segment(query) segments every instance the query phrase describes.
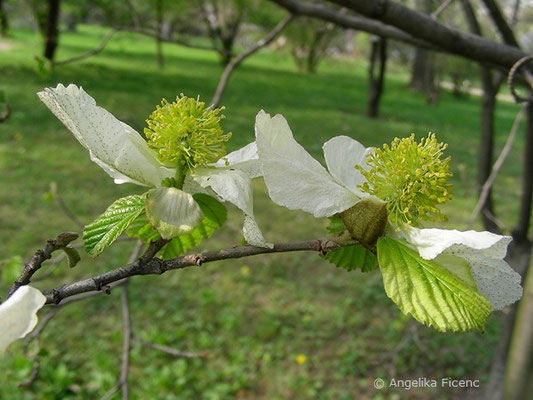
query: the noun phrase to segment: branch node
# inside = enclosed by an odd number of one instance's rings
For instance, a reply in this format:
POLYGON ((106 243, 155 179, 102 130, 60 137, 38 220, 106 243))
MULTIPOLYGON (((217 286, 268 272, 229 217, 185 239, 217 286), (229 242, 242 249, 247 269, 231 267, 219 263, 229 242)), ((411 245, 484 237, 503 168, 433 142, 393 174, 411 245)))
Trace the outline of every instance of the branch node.
POLYGON ((318 241, 319 247, 319 251, 322 256, 326 255, 327 253, 335 250, 339 248, 339 244, 334 241, 330 240, 327 240, 323 241, 318 241))
POLYGON ((205 260, 205 257, 203 255, 200 254, 196 256, 195 257, 194 263, 197 265, 195 266, 201 266, 205 260))
POLYGON ((101 291, 102 287, 102 283, 99 280, 97 276, 96 276, 92 278, 92 280, 94 283, 96 291, 101 291))
POLYGON ((60 287, 52 289, 52 292, 51 292, 54 304, 59 304, 62 299, 60 291, 65 285, 60 286, 60 287))

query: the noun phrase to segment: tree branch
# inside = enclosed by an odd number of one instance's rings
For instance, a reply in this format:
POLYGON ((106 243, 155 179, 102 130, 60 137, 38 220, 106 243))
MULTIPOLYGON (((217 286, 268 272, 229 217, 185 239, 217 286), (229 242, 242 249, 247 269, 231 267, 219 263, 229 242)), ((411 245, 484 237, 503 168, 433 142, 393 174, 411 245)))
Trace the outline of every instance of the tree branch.
POLYGON ((185 47, 205 50, 216 51, 220 53, 225 53, 223 49, 218 49, 211 46, 207 46, 192 44, 186 41, 179 39, 171 38, 164 36, 157 32, 152 32, 141 28, 131 27, 116 27, 115 29, 118 31, 122 31, 135 33, 157 39, 162 42, 178 44, 185 47))
POLYGON ((370 18, 375 19, 399 29, 412 36, 429 43, 445 51, 462 56, 469 59, 502 67, 508 69, 521 58, 527 55, 519 49, 508 45, 497 43, 487 38, 472 34, 452 29, 434 20, 429 16, 410 9, 393 1, 387 0, 329 0, 329 2, 337 4, 370 18))
POLYGON ((45 261, 51 258, 52 253, 60 249, 66 248, 69 244, 80 236, 76 233, 72 232, 63 232, 56 237, 55 239, 46 241, 48 242, 43 249, 37 250, 29 262, 25 266, 20 276, 16 280, 11 287, 8 296, 10 296, 21 286, 29 284, 32 276, 41 268, 42 264, 45 261))
POLYGON ((485 183, 483 184, 478 201, 469 219, 469 226, 473 223, 485 203, 496 178, 512 146, 522 118, 525 112, 526 106, 523 106, 518 113, 514 121, 505 144, 500 154, 494 164, 491 172, 485 183))
POLYGON ((59 66, 83 60, 99 53, 103 51, 106 46, 113 36, 117 31, 116 29, 110 29, 104 37, 101 42, 97 47, 86 52, 78 56, 63 60, 59 61, 52 61, 53 66, 59 66))
POLYGON ((503 14, 500 9, 497 3, 493 0, 482 0, 490 15, 493 22, 501 36, 501 37, 506 44, 519 48, 520 48, 519 44, 510 26, 505 19, 503 14))
POLYGON ((371 19, 358 16, 344 14, 321 4, 303 2, 296 0, 269 0, 297 15, 313 17, 334 23, 340 27, 368 32, 382 37, 399 40, 422 48, 436 49, 433 45, 425 41, 419 39, 396 28, 371 19))
POLYGON ((445 11, 448 6, 454 1, 452 0, 444 0, 441 5, 437 8, 437 10, 432 13, 431 16, 432 19, 436 20, 441 13, 445 11))
POLYGON ((239 54, 230 61, 225 68, 221 76, 211 103, 213 107, 217 107, 220 102, 222 96, 231 75, 235 68, 243 62, 248 57, 252 55, 262 48, 270 44, 287 25, 293 20, 294 16, 293 14, 289 14, 264 37, 243 52, 239 54))
POLYGON ((262 254, 302 251, 314 251, 324 253, 334 250, 344 245, 337 242, 333 239, 317 239, 303 242, 274 244, 273 248, 264 248, 247 245, 183 256, 164 261, 153 256, 168 242, 164 241, 153 242, 143 256, 136 261, 123 267, 117 268, 99 275, 43 292, 47 299, 47 304, 59 304, 63 299, 83 293, 103 290, 109 292, 109 285, 128 277, 141 275, 160 274, 171 270, 182 269, 193 266, 199 266, 205 263, 221 260, 242 258, 262 254))

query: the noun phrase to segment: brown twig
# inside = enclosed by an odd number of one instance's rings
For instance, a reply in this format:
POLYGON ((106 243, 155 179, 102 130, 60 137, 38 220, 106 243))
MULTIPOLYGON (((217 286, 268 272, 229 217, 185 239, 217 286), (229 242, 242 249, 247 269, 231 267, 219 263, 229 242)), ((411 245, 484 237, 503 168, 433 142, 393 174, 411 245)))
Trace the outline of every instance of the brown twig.
MULTIPOLYGON (((129 354, 131 346, 132 333, 128 291, 129 280, 126 278, 121 282, 122 288, 121 301, 123 324, 124 324, 123 331, 123 345, 122 354, 121 373, 118 383, 114 386, 105 394, 103 398, 108 398, 120 389, 122 393, 122 400, 128 400, 128 382, 129 360, 129 354)), ((134 262, 139 256, 143 246, 142 242, 138 240, 135 247, 129 257, 128 264, 134 262)))
MULTIPOLYGON (((37 343, 37 349, 40 345, 40 338, 44 330, 48 324, 63 307, 69 304, 92 297, 98 294, 98 292, 92 292, 88 293, 85 293, 71 297, 60 304, 52 306, 52 308, 44 317, 40 318, 39 324, 37 326, 31 333, 26 336, 23 347, 24 349, 24 353, 29 357, 33 359, 33 368, 28 378, 18 384, 19 387, 28 387, 35 381, 38 376, 40 365, 40 361, 38 351, 32 356, 29 355, 29 346, 33 340, 37 343)), ((142 248, 142 242, 138 241, 129 258, 128 262, 134 261, 139 255, 142 248)), ((117 286, 125 282, 126 280, 114 282, 113 286, 117 286)))
POLYGON ((98 54, 104 50, 106 46, 113 36, 118 30, 112 28, 111 30, 106 33, 101 42, 97 47, 86 52, 78 56, 59 61, 53 61, 53 66, 59 66, 64 65, 83 60, 92 56, 98 54))
POLYGON ((183 351, 178 350, 171 347, 166 346, 146 341, 133 334, 132 339, 147 347, 160 351, 175 357, 191 359, 194 358, 204 358, 208 357, 208 352, 195 353, 183 351))
POLYGON ((478 201, 469 219, 469 225, 472 225, 475 219, 478 215, 484 205, 489 193, 500 170, 507 156, 511 149, 523 115, 525 111, 526 106, 523 106, 517 114, 504 146, 493 166, 489 176, 482 187, 478 201))
POLYGON ((316 239, 303 242, 274 244, 273 248, 264 248, 247 245, 183 256, 164 261, 153 256, 169 241, 161 240, 152 243, 143 256, 136 261, 123 267, 117 268, 99 275, 43 292, 47 299, 47 304, 58 304, 64 299, 78 294, 109 289, 108 285, 128 277, 141 275, 160 274, 171 270, 182 269, 193 266, 199 266, 205 263, 221 260, 242 258, 262 254, 302 251, 313 251, 323 253, 335 250, 341 246, 345 245, 329 239, 323 240, 316 239))
MULTIPOLYGON (((515 63, 510 70, 508 76, 508 85, 512 95, 516 103, 533 102, 533 96, 523 97, 519 95, 516 91, 515 86, 515 78, 519 69, 529 61, 533 59, 533 54, 522 58, 515 63)), ((527 70, 525 74, 526 79, 532 90, 533 90, 533 78, 532 74, 527 70)))
POLYGON ((46 241, 48 242, 43 249, 37 250, 29 262, 25 266, 20 276, 16 280, 11 287, 8 296, 10 296, 21 286, 29 284, 32 276, 41 268, 43 262, 51 258, 53 252, 66 247, 73 241, 79 237, 78 233, 71 232, 63 232, 56 237, 55 239, 46 241))
POLYGON ((431 14, 431 18, 435 20, 436 20, 441 13, 454 1, 452 0, 444 0, 440 6, 438 7, 436 11, 431 14))
POLYGON ((212 107, 217 107, 220 102, 222 96, 231 75, 236 67, 244 61, 248 57, 252 55, 262 48, 270 44, 289 23, 293 20, 294 16, 293 14, 289 14, 280 22, 264 37, 244 51, 233 58, 226 66, 220 78, 211 103, 212 107))

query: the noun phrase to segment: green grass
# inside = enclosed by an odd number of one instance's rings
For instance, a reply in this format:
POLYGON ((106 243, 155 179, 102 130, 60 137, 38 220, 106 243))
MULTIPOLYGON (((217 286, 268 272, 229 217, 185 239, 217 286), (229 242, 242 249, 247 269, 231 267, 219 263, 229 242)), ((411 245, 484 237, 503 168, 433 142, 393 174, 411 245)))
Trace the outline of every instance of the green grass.
MULTIPOLYGON (((131 399, 267 399, 450 398, 450 392, 436 390, 376 391, 372 384, 373 377, 472 377, 486 381, 492 351, 498 338, 499 316, 492 316, 484 334, 440 334, 405 318, 385 295, 379 271, 368 274, 338 270, 313 253, 263 256, 217 263, 155 277, 138 277, 129 284, 134 332, 144 339, 190 351, 208 351, 208 359, 177 359, 133 343, 130 376, 131 399), (297 354, 305 354, 307 362, 296 363, 297 354)), ((85 150, 37 99, 35 92, 59 82, 81 84, 101 105, 138 130, 163 96, 170 99, 182 92, 209 101, 222 69, 213 53, 165 45, 165 69, 157 69, 152 40, 128 34, 117 34, 102 54, 44 75, 36 74, 33 56, 41 52, 39 36, 30 31, 14 31, 9 50, 0 52, 0 89, 4 89, 14 113, 0 128, 0 260, 16 255, 27 257, 60 231, 78 229, 47 196, 50 183, 55 181, 64 200, 84 222, 89 223, 116 198, 142 190, 132 185, 117 185, 90 160, 85 150)), ((464 227, 475 202, 476 155, 478 143, 479 99, 456 99, 444 91, 437 107, 426 106, 423 96, 407 90, 404 75, 388 75, 380 120, 368 120, 364 115, 366 100, 366 66, 364 60, 330 60, 322 64, 318 75, 297 74, 291 59, 284 52, 263 52, 250 59, 234 74, 223 99, 227 117, 223 126, 233 133, 230 151, 253 140, 254 115, 261 109, 286 115, 296 137, 312 154, 320 158, 322 142, 338 134, 349 135, 368 145, 380 145, 396 136, 437 132, 439 139, 448 143, 454 172, 454 200, 445 208, 451 219, 447 226, 464 227)), ((0 362, 0 399, 98 398, 116 382, 120 367, 121 345, 120 289, 107 296, 100 296, 64 308, 50 324, 41 339, 41 376, 30 388, 20 389, 15 384, 29 375, 32 363, 23 356, 21 343, 12 346, 0 362)), ((324 236, 326 223, 301 212, 291 212, 270 202, 262 181, 255 182, 255 207, 258 220, 268 241, 295 241, 324 236)), ((522 139, 520 134, 495 185, 498 216, 510 226, 514 221, 519 193, 522 139)), ((94 261, 84 254, 81 264, 72 271, 63 264, 50 279, 34 284, 44 290, 124 264, 132 244, 120 242, 94 261)), ((97 45, 105 32, 102 28, 83 26, 79 32, 62 35, 57 59, 73 56, 97 45)), ((242 215, 231 207, 228 223, 198 250, 231 246, 239 243, 242 215)), ((496 146, 501 149, 518 107, 500 103, 497 111, 496 146)))

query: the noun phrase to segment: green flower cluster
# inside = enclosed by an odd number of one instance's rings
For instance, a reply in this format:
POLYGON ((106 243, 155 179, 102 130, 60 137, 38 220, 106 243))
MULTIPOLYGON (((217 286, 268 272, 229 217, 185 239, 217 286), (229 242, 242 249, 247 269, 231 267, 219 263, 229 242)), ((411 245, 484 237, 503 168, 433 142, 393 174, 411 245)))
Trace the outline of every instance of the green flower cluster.
POLYGON ((452 174, 449 170, 450 157, 440 159, 448 145, 438 142, 434 134, 430 133, 427 138, 422 138, 418 144, 414 138, 414 134, 407 138, 395 138, 389 147, 386 143, 382 149, 378 149, 367 157, 368 171, 359 165, 354 168, 359 170, 367 180, 361 187, 363 191, 376 196, 386 202, 389 219, 392 223, 398 226, 405 225, 420 226, 420 220, 445 220, 445 217, 437 207, 451 198, 452 185, 447 183, 452 174))
POLYGON ((144 131, 149 147, 157 151, 160 161, 168 165, 180 168, 187 167, 192 170, 197 166, 205 166, 216 161, 226 154, 225 143, 231 138, 231 133, 224 134, 219 122, 225 117, 221 112, 223 108, 217 109, 206 108, 205 103, 193 98, 182 95, 177 97, 175 102, 171 103, 164 99, 146 121, 148 126, 144 131))

